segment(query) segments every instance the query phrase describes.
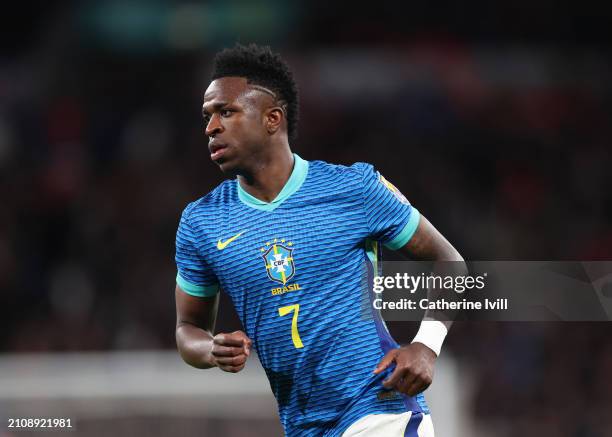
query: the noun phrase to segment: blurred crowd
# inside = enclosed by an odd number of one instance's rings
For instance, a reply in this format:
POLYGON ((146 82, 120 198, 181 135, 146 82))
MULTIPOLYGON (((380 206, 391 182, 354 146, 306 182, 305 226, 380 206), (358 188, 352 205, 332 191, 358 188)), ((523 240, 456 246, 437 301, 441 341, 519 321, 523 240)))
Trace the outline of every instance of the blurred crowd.
MULTIPOLYGON (((59 24, 48 26, 20 49, 11 49, 0 60, 0 351, 15 352, 174 348, 174 235, 183 206, 223 181, 223 176, 209 158, 199 109, 215 46, 194 50, 123 52, 77 39, 60 14, 59 24)), ((339 163, 370 162, 398 187, 450 240, 468 260, 612 260, 612 123, 611 56, 598 45, 568 46, 465 42, 442 33, 356 45, 335 27, 336 45, 271 39, 293 67, 301 92, 301 120, 294 150, 303 157, 339 163)), ((476 418, 513 424, 513 434, 583 437, 612 436, 612 424, 603 412, 612 410, 612 348, 609 323, 503 324, 457 324, 449 338, 448 349, 471 365, 479 376, 473 409, 476 418)), ((222 301, 219 330, 239 327, 228 301, 222 301)))

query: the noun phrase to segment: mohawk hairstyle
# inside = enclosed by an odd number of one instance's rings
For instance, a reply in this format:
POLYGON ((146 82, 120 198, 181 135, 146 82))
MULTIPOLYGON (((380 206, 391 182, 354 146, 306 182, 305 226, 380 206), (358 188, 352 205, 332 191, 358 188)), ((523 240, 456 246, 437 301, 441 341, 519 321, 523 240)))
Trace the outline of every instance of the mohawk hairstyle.
POLYGON ((269 46, 259 46, 255 44, 244 45, 237 43, 233 48, 225 49, 216 54, 211 79, 213 80, 223 77, 245 77, 248 83, 262 86, 268 88, 277 94, 277 99, 285 102, 288 133, 289 140, 294 140, 297 136, 297 127, 299 116, 298 105, 299 101, 298 90, 291 71, 287 64, 278 53, 273 53, 269 46))

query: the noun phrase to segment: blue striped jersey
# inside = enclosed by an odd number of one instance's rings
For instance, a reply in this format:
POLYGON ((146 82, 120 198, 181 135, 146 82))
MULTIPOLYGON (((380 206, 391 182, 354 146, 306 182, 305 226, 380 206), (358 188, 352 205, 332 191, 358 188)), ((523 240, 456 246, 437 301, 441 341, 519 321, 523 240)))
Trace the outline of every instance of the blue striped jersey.
POLYGON ((182 214, 176 240, 177 283, 186 293, 196 296, 212 296, 222 290, 229 295, 267 375, 278 404, 280 418, 288 436, 339 436, 352 423, 367 414, 413 412, 429 413, 422 395, 411 397, 383 389, 381 383, 392 369, 379 376, 372 373, 378 362, 389 349, 398 347, 372 304, 372 284, 380 243, 394 250, 406 244, 414 233, 419 221, 419 214, 392 184, 387 181, 367 163, 357 163, 349 167, 317 161, 307 161, 294 154, 295 162, 291 176, 277 197, 268 204, 244 192, 237 180, 227 180, 205 196, 187 206, 182 214))

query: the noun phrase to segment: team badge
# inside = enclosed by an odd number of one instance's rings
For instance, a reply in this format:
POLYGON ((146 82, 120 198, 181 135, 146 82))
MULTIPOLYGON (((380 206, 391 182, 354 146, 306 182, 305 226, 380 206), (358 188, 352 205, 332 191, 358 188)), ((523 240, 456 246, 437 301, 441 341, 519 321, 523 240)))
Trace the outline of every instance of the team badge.
POLYGON ((408 205, 410 205, 409 201, 406 198, 400 191, 399 189, 386 179, 379 173, 379 180, 396 198, 398 200, 402 203, 408 205))
POLYGON ((267 248, 262 248, 262 257, 265 263, 266 271, 269 278, 273 281, 278 282, 284 285, 295 275, 295 265, 292 254, 293 252, 292 243, 281 240, 274 239, 274 241, 266 243, 267 248))

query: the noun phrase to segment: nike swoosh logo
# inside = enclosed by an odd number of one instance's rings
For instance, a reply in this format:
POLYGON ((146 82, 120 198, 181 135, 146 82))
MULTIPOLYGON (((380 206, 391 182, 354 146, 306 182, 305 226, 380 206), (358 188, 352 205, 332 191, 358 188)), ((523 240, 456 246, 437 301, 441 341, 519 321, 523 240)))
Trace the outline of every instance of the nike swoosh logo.
POLYGON ((217 248, 218 250, 222 250, 228 246, 226 245, 228 245, 242 235, 245 231, 243 231, 239 233, 223 242, 222 242, 220 238, 217 243, 217 248))

